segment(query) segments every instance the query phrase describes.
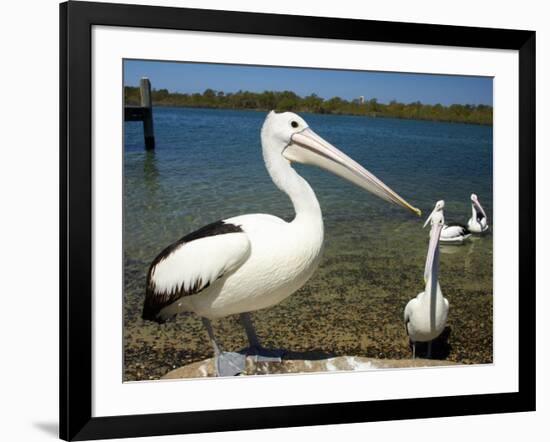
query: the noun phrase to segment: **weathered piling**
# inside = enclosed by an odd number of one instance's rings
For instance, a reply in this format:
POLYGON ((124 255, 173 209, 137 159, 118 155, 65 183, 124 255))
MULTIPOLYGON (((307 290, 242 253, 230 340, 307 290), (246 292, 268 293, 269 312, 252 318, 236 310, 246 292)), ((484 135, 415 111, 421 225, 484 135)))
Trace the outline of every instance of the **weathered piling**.
POLYGON ((153 124, 152 108, 151 89, 151 85, 149 79, 144 77, 140 81, 141 107, 145 109, 144 117, 143 122, 145 145, 147 150, 151 150, 155 148, 155 144, 153 124))
POLYGON ((143 121, 144 138, 146 150, 153 150, 155 147, 155 142, 153 122, 152 100, 151 95, 151 85, 149 79, 143 76, 140 81, 140 106, 125 106, 125 121, 143 121))

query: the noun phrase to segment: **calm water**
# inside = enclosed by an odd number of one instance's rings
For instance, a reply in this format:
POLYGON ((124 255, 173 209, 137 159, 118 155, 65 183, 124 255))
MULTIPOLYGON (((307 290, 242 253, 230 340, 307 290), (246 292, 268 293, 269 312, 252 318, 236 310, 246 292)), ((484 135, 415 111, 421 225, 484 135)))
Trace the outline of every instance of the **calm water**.
MULTIPOLYGON (((294 212, 288 198, 274 187, 263 164, 260 141, 260 129, 265 117, 264 112, 168 108, 154 108, 156 152, 144 152, 141 123, 125 122, 125 228, 127 328, 137 325, 139 305, 143 297, 145 272, 153 257, 167 245, 204 224, 223 218, 249 213, 270 213, 291 221, 294 212)), ((470 215, 469 195, 476 192, 492 224, 492 127, 392 119, 302 114, 312 129, 364 166, 427 216, 438 199, 446 200, 446 220, 466 223, 470 215)), ((368 272, 369 261, 375 268, 377 259, 383 259, 398 290, 404 272, 409 279, 419 282, 417 292, 403 293, 404 300, 422 290, 421 279, 427 244, 427 230, 422 229, 423 221, 402 209, 387 203, 322 170, 304 166, 295 167, 310 182, 320 201, 324 216, 326 245, 325 256, 318 278, 327 277, 322 289, 329 293, 345 283, 345 270, 353 268, 368 272), (352 256, 356 261, 343 259, 352 256)), ((492 236, 488 235, 463 247, 443 249, 441 284, 445 287, 445 269, 475 267, 477 289, 492 293, 492 236)), ((446 280, 466 292, 470 287, 468 280, 451 280, 456 276, 448 275, 446 280)))
MULTIPOLYGON (((141 123, 128 123, 125 127, 126 251, 129 258, 151 256, 161 247, 186 233, 216 219, 247 213, 266 212, 291 220, 293 214, 289 199, 274 187, 263 164, 259 133, 266 113, 257 112, 170 108, 157 108, 154 113, 157 150, 153 153, 144 152, 141 123)), ((446 199, 446 219, 465 222, 470 210, 469 195, 476 191, 488 215, 492 220, 492 127, 391 119, 303 114, 304 118, 317 133, 344 151, 427 215, 437 199, 446 199)), ((311 183, 320 201, 327 230, 327 240, 338 233, 339 222, 357 221, 364 223, 364 229, 377 231, 383 223, 421 223, 404 210, 390 205, 336 177, 321 170, 304 166, 296 166, 301 174, 311 183)))

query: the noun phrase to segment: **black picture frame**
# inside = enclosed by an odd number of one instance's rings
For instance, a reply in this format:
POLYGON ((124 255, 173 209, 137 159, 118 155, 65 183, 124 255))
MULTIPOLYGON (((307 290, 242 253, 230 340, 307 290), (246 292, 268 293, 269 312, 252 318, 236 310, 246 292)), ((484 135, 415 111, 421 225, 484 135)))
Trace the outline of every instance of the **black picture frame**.
POLYGON ((60 327, 60 438, 67 440, 83 440, 314 425, 527 411, 535 411, 535 31, 482 28, 251 13, 69 1, 60 5, 60 327), (92 140, 91 29, 95 25, 185 30, 383 42, 517 50, 519 54, 519 287, 519 392, 506 393, 328 404, 139 415, 92 417, 92 140))

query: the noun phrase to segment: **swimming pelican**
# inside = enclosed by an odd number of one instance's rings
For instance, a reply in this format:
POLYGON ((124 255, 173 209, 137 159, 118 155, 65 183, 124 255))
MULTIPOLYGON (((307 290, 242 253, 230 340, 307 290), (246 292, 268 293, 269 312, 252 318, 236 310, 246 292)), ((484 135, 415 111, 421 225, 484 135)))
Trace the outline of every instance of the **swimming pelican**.
POLYGON ((273 306, 282 301, 304 285, 318 266, 322 252, 324 231, 321 209, 312 187, 291 167, 294 162, 318 166, 347 180, 387 201, 402 206, 420 216, 420 211, 412 206, 372 174, 312 131, 301 117, 293 113, 276 113, 271 111, 266 118, 261 131, 262 152, 267 171, 276 186, 290 197, 296 216, 290 223, 269 214, 249 214, 217 221, 183 237, 162 251, 153 261, 148 272, 146 294, 142 318, 161 323, 179 312, 192 311, 201 317, 214 349, 217 376, 237 375, 244 369, 246 354, 222 351, 215 338, 210 320, 240 313, 240 320, 246 332, 250 346, 245 353, 261 358, 280 360, 281 353, 275 353, 261 347, 248 312, 273 306))
POLYGON ((468 222, 468 228, 470 232, 475 233, 483 233, 487 231, 489 227, 488 225, 486 213, 480 203, 476 194, 471 194, 472 208, 472 215, 468 222))
POLYGON ((431 342, 441 334, 444 329, 447 320, 449 305, 447 299, 443 297, 438 279, 439 267, 439 248, 440 236, 444 228, 443 201, 439 201, 425 223, 431 222, 430 239, 424 272, 425 290, 409 301, 406 306, 404 312, 405 327, 413 348, 413 359, 416 355, 416 342, 428 342, 427 358, 431 357, 431 342))
POLYGON ((454 244, 459 245, 463 244, 470 238, 471 234, 467 227, 459 223, 450 223, 444 226, 441 235, 440 241, 445 244, 454 244))

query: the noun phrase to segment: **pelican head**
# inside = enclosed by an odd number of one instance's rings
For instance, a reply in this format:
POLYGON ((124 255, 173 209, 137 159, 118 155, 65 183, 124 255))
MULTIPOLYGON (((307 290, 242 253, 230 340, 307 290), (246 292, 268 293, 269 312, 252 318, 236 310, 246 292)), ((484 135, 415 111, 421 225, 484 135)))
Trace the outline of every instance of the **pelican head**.
POLYGON ((431 224, 437 223, 441 220, 442 223, 444 223, 443 208, 444 210, 445 204, 444 200, 439 200, 435 205, 434 209, 426 220, 423 226, 424 229, 431 221, 431 224))
POLYGON ((303 164, 317 166, 351 182, 359 187, 372 193, 384 200, 398 205, 411 211, 417 215, 421 216, 421 211, 411 205, 371 173, 341 151, 323 139, 312 130, 304 119, 292 112, 276 113, 272 110, 266 118, 262 130, 262 137, 269 137, 275 142, 269 144, 275 149, 280 149, 280 155, 290 163, 296 162, 303 164))
POLYGON ((480 203, 476 194, 471 194, 471 198, 472 204, 476 211, 476 213, 480 213, 484 216, 483 217, 487 218, 486 214, 483 208, 480 203))

